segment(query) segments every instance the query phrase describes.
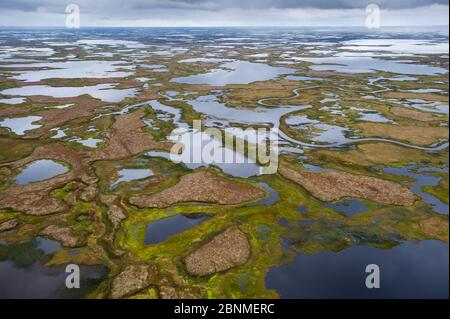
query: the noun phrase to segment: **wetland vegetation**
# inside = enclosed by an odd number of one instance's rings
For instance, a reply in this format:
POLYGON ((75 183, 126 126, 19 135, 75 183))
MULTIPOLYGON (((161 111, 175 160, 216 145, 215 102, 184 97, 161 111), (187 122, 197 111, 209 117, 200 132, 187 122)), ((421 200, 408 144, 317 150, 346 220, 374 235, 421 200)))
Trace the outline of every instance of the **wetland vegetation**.
MULTIPOLYGON (((390 32, 340 31, 304 29, 82 29, 74 32, 55 29, 22 29, 16 33, 0 29, 0 297, 63 298, 243 298, 448 297, 448 115, 448 33, 439 30, 426 33, 398 30, 390 32), (255 160, 242 164, 189 163, 180 152, 179 164, 170 160, 174 129, 183 129, 182 139, 199 132, 193 131, 193 120, 201 120, 205 128, 228 129, 238 137, 247 128, 277 129, 279 163, 276 174, 261 174, 261 163, 255 160), (363 291, 366 264, 379 263, 385 272, 383 288, 375 293, 363 291), (83 266, 82 289, 74 294, 64 290, 64 266, 73 263, 83 266), (22 292, 10 288, 21 278, 22 292)), ((235 156, 250 158, 248 146, 235 156)))

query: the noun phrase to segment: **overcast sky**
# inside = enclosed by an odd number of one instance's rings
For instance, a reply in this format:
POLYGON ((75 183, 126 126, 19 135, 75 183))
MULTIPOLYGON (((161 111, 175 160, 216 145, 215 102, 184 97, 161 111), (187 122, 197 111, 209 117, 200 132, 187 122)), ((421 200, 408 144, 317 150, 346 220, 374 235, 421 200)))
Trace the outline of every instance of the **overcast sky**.
POLYGON ((365 25, 366 16, 365 9, 369 3, 378 4, 381 10, 381 26, 410 25, 448 25, 449 18, 448 11, 448 0, 379 0, 375 1, 355 0, 68 0, 0 0, 0 26, 64 26, 66 16, 65 9, 67 5, 73 3, 78 5, 81 11, 81 26, 361 26, 365 25))

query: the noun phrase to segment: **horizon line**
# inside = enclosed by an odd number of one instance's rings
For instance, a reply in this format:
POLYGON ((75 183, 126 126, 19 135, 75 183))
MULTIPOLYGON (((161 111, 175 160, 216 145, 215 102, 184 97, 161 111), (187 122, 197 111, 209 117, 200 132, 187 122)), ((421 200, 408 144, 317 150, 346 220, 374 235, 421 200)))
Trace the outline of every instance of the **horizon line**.
MULTIPOLYGON (((171 26, 144 26, 122 25, 117 26, 111 25, 88 25, 82 26, 77 29, 94 28, 315 28, 319 27, 332 28, 368 28, 364 25, 288 25, 284 26, 280 25, 235 25, 231 26, 225 25, 202 25, 180 26, 175 25, 171 26)), ((71 29, 64 26, 31 26, 23 25, 19 26, 11 25, 0 25, 0 28, 56 28, 61 29, 78 30, 76 29, 71 29)), ((449 27, 449 24, 421 25, 385 25, 377 29, 389 28, 410 27, 449 27)), ((376 29, 370 29, 373 30, 378 30, 376 29)))

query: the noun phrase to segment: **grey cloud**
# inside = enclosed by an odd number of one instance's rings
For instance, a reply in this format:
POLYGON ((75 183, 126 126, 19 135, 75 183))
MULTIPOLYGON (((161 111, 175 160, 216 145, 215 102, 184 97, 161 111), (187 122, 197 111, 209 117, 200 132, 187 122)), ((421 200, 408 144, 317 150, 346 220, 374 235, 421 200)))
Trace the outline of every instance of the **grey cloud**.
POLYGON ((304 8, 327 9, 342 9, 363 8, 370 3, 375 3, 386 9, 399 9, 412 8, 436 4, 441 4, 448 5, 449 0, 107 0, 98 0, 94 1, 90 0, 68 0, 67 2, 59 0, 0 0, 0 10, 5 9, 21 11, 37 11, 38 9, 50 12, 61 12, 68 3, 74 3, 80 5, 83 11, 93 13, 101 11, 111 12, 127 10, 131 15, 133 11, 167 9, 188 10, 205 10, 216 11, 226 9, 267 9, 272 8, 283 9, 304 8))

